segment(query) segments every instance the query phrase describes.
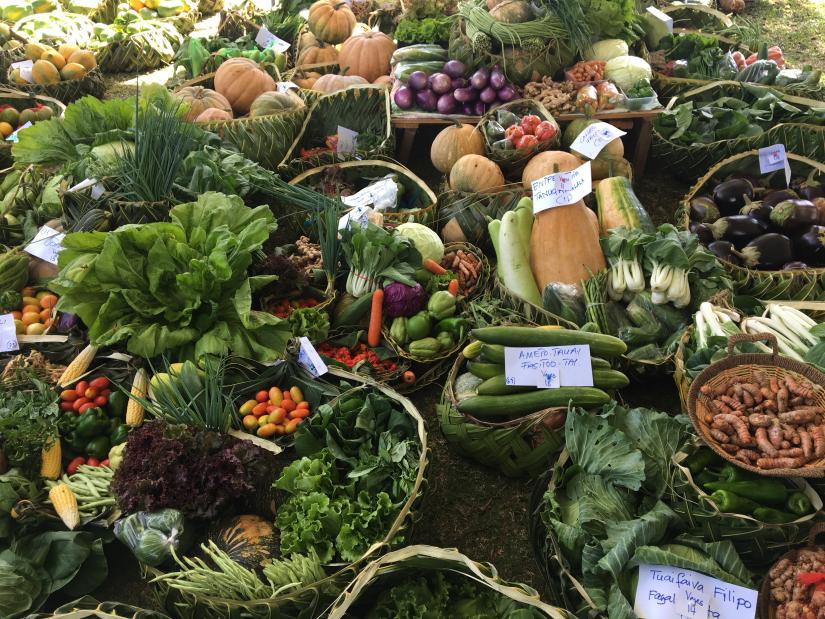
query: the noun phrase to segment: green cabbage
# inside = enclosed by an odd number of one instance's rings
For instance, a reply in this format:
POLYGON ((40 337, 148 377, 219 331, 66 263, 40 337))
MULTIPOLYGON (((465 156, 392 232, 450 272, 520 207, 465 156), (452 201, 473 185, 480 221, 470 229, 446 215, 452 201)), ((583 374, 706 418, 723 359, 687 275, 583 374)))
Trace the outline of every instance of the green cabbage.
POLYGON ((640 57, 626 55, 616 57, 611 59, 606 63, 604 75, 605 79, 612 81, 622 90, 628 90, 641 80, 652 78, 652 71, 650 65, 640 57))

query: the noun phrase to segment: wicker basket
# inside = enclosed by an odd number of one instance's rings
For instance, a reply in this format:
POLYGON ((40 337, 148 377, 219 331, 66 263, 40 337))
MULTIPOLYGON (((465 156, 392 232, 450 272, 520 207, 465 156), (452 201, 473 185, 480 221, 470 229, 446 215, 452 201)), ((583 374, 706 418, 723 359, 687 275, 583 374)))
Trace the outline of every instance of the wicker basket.
POLYGON ((407 222, 415 222, 430 226, 435 222, 436 204, 436 196, 425 182, 404 166, 391 161, 379 160, 365 160, 363 161, 347 161, 319 166, 305 171, 288 182, 292 185, 299 185, 311 180, 315 177, 323 174, 329 169, 337 166, 349 176, 356 180, 378 179, 389 174, 396 174, 405 189, 405 195, 411 195, 411 207, 395 211, 382 211, 386 225, 392 226, 407 222))
POLYGON ((131 35, 120 41, 112 42, 97 52, 98 65, 104 73, 141 73, 157 69, 170 64, 173 60, 176 52, 183 41, 183 37, 171 23, 157 20, 153 29, 131 35))
POLYGON ((485 153, 488 158, 497 163, 507 175, 520 179, 523 168, 534 155, 541 151, 558 149, 561 138, 561 132, 558 124, 548 110, 540 102, 529 99, 520 99, 501 105, 483 115, 477 127, 483 136, 485 144, 485 153), (501 150, 493 147, 493 142, 489 137, 486 130, 487 123, 496 118, 497 110, 505 110, 520 116, 529 115, 536 115, 543 121, 550 121, 556 128, 556 134, 553 139, 539 144, 532 150, 501 150))
MULTIPOLYGON (((274 170, 282 159, 299 131, 307 113, 306 105, 266 116, 237 118, 225 121, 211 121, 198 123, 203 129, 217 134, 225 141, 233 145, 248 158, 266 168, 274 170)), ((211 89, 214 83, 214 74, 208 74, 182 84, 181 88, 191 86, 202 86, 211 89)))
POLYGON ((69 0, 64 0, 65 9, 69 12, 76 13, 81 13, 95 22, 106 24, 111 24, 117 15, 118 0, 98 0, 97 6, 90 9, 86 7, 79 7, 69 0))
MULTIPOLYGON (((421 452, 418 465, 418 472, 414 488, 390 528, 381 540, 371 546, 360 560, 349 564, 336 564, 337 571, 321 581, 282 594, 275 598, 249 601, 243 601, 215 598, 172 589, 162 582, 151 583, 165 610, 174 616, 183 619, 209 619, 242 617, 260 619, 284 619, 288 617, 317 617, 324 611, 335 595, 351 581, 366 562, 376 558, 388 550, 397 535, 410 529, 415 519, 415 513, 426 487, 426 472, 429 461, 425 423, 418 411, 410 401, 386 387, 366 378, 330 367, 329 372, 332 376, 354 385, 360 385, 353 388, 373 387, 397 402, 416 423, 421 452)), ((152 578, 161 574, 157 569, 142 565, 144 577, 152 578)))
POLYGON ((817 406, 825 406, 825 374, 805 363, 779 356, 776 339, 767 333, 756 336, 743 334, 729 337, 728 350, 729 356, 709 366, 696 377, 691 386, 688 397, 688 414, 698 435, 717 453, 723 458, 741 468, 760 475, 779 477, 805 477, 820 478, 825 477, 825 457, 812 460, 800 468, 762 469, 736 459, 721 448, 718 443, 710 434, 710 424, 705 420, 713 416, 709 407, 710 399, 699 391, 704 387, 714 388, 727 383, 733 379, 750 379, 755 370, 761 371, 770 379, 780 380, 786 377, 791 377, 804 384, 812 383, 814 387, 814 400, 817 406), (735 344, 744 341, 754 341, 761 339, 769 341, 773 349, 773 354, 732 354, 735 344))
POLYGON ((25 59, 25 51, 23 46, 27 41, 25 38, 12 31, 11 38, 22 44, 14 49, 4 49, 0 50, 0 83, 4 84, 8 82, 8 71, 11 64, 25 59))
MULTIPOLYGON (((825 126, 796 123, 780 123, 756 136, 748 136, 702 144, 677 144, 669 141, 658 132, 654 121, 652 129, 653 143, 653 158, 659 160, 673 174, 686 181, 692 181, 700 177, 707 169, 726 158, 736 154, 780 143, 785 144, 786 150, 819 161, 825 160, 825 126)), ((710 101, 725 95, 740 95, 747 90, 771 90, 767 87, 730 81, 720 81, 692 90, 670 100, 666 109, 669 110, 687 101, 710 101)), ((822 102, 806 98, 784 95, 784 100, 799 107, 808 108, 822 107, 822 102)))
POLYGON ((366 85, 347 88, 336 92, 320 96, 312 105, 298 134, 278 167, 291 177, 305 170, 332 163, 356 159, 365 160, 391 155, 394 149, 389 91, 381 86, 366 85), (337 134, 339 125, 360 133, 355 152, 341 154, 330 152, 301 159, 300 149, 323 143, 326 137, 337 134))
POLYGON ((82 78, 71 80, 63 80, 53 84, 24 84, 14 83, 13 86, 21 91, 35 95, 44 95, 60 101, 65 104, 71 103, 85 96, 89 95, 99 98, 103 97, 105 90, 105 83, 100 69, 96 67, 90 71, 82 78))
POLYGON ((224 0, 198 0, 198 11, 204 16, 215 14, 223 10, 224 6, 224 0))
POLYGON ((437 410, 439 425, 445 440, 460 454, 484 465, 497 469, 508 477, 535 476, 546 470, 552 458, 563 446, 562 434, 557 430, 563 424, 565 409, 550 408, 522 417, 502 422, 491 422, 460 413, 457 408, 457 401, 454 385, 466 359, 459 353, 448 375, 437 410))
POLYGON ((494 566, 475 562, 456 550, 418 545, 404 548, 390 553, 370 563, 346 588, 334 603, 327 618, 332 619, 340 619, 356 616, 353 612, 360 596, 371 589, 386 589, 386 582, 397 582, 397 575, 409 570, 416 577, 425 572, 436 571, 450 572, 453 576, 463 575, 479 586, 497 591, 500 595, 530 607, 533 612, 530 616, 538 615, 550 619, 572 619, 571 615, 564 610, 547 605, 540 601, 538 592, 525 585, 506 582, 500 578, 494 566))
MULTIPOLYGON (((51 108, 57 117, 62 117, 66 107, 62 102, 54 98, 13 89, 7 86, 2 86, 0 89, 0 104, 7 104, 12 106, 19 111, 32 107, 38 103, 45 105, 51 108)), ((5 168, 13 164, 11 152, 12 148, 12 143, 4 140, 0 142, 0 168, 5 168)))
MULTIPOLYGON (((738 294, 748 295, 761 299, 786 299, 798 301, 825 301, 825 268, 819 268, 779 271, 764 271, 742 267, 724 261, 720 261, 735 283, 738 294)), ((682 203, 679 223, 683 229, 688 229, 690 223, 689 216, 689 205, 691 200, 705 191, 709 184, 734 172, 740 173, 749 172, 759 175, 758 151, 752 150, 731 157, 713 166, 700 178, 683 199, 682 203)), ((805 176, 813 169, 819 170, 821 179, 825 183, 825 165, 817 160, 787 151, 787 158, 793 173, 805 176)), ((825 131, 817 133, 825 148, 825 131)), ((825 161, 825 152, 821 158, 825 161)), ((788 151, 793 150, 788 146, 788 151)))
POLYGON ((49 613, 40 613, 28 615, 28 619, 77 619, 81 617, 96 619, 120 619, 126 617, 130 619, 169 619, 167 615, 151 610, 144 609, 117 602, 99 602, 91 596, 84 597, 63 605, 49 613))
POLYGON ((191 33, 194 29, 196 24, 201 17, 200 12, 197 8, 192 8, 172 17, 164 18, 158 21, 170 23, 181 35, 185 36, 191 33))
POLYGON ((246 34, 248 27, 253 17, 261 14, 261 11, 253 0, 247 0, 236 6, 234 6, 230 9, 222 9, 220 12, 220 19, 217 31, 217 36, 231 40, 234 40, 246 34))
POLYGON ((480 249, 469 243, 459 242, 449 243, 444 245, 445 254, 455 251, 463 251, 472 255, 479 259, 480 263, 479 267, 481 271, 477 280, 475 288, 468 295, 464 295, 460 298, 467 301, 474 299, 488 291, 492 284, 492 268, 486 256, 480 249))

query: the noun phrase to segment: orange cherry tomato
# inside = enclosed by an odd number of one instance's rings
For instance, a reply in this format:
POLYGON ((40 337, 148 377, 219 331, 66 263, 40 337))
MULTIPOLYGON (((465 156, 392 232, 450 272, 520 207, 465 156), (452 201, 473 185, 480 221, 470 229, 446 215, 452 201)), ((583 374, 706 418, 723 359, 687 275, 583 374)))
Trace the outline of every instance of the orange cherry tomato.
POLYGON ((96 378, 89 383, 89 387, 100 390, 108 388, 110 384, 110 380, 104 376, 96 378))
POLYGON ((266 402, 269 398, 269 395, 267 391, 262 390, 258 392, 257 393, 255 398, 258 403, 266 402))
POLYGON ((282 408, 288 412, 295 410, 297 406, 294 401, 285 399, 281 404, 281 408, 282 408))
POLYGON ((256 405, 252 410, 252 414, 258 417, 266 413, 267 405, 264 401, 256 405))
POLYGON ((258 428, 256 434, 260 437, 264 438, 268 438, 274 435, 276 431, 276 427, 274 423, 270 423, 258 428))

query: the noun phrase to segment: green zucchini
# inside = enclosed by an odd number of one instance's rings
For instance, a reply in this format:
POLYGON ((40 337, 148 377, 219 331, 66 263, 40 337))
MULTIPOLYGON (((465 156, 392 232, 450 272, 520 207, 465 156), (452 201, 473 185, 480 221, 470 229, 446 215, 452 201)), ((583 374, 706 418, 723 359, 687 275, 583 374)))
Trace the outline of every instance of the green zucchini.
POLYGON ((512 418, 530 414, 546 408, 574 406, 593 407, 600 406, 608 403, 612 400, 609 395, 600 389, 588 387, 562 387, 555 389, 537 389, 532 392, 509 395, 485 396, 480 395, 466 399, 458 403, 458 410, 462 413, 481 419, 501 417, 512 418))
POLYGON ((565 329, 545 329, 530 327, 508 327, 485 327, 472 330, 471 335, 487 344, 496 344, 509 347, 565 346, 586 344, 590 346, 591 355, 608 358, 624 354, 627 350, 626 344, 618 338, 608 335, 565 329))
POLYGON ((442 64, 448 60, 448 52, 442 47, 438 45, 428 44, 419 44, 402 47, 396 50, 392 55, 391 64, 395 65, 402 62, 431 62, 438 61, 442 64))
POLYGON ((504 364, 504 347, 499 345, 482 344, 481 353, 480 357, 486 362, 500 364, 504 364))
MULTIPOLYGON (((478 395, 503 395, 533 391, 539 388, 526 385, 505 385, 505 374, 499 374, 485 380, 478 388, 478 395)), ((628 378, 622 373, 616 370, 599 368, 593 370, 593 377, 594 387, 601 389, 610 390, 620 389, 626 387, 629 383, 628 378)))
POLYGON ((591 366, 595 369, 601 368, 604 369, 611 369, 612 367, 609 361, 606 360, 599 357, 591 356, 591 366))
POLYGON ((499 364, 480 362, 469 361, 467 364, 467 368, 469 372, 478 377, 486 380, 498 375, 504 375, 505 369, 503 365, 499 364))
POLYGON ((358 325, 362 318, 366 315, 370 308, 373 294, 366 294, 356 299, 338 315, 336 320, 332 324, 333 328, 345 326, 353 326, 358 325))

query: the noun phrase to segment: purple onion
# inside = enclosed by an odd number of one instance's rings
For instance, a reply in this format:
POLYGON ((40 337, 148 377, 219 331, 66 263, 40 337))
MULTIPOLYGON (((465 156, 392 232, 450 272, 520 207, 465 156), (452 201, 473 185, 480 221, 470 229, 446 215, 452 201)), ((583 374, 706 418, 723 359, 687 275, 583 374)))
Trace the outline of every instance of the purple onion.
POLYGON ((487 108, 485 104, 480 101, 475 103, 474 108, 474 115, 480 116, 484 114, 487 108))
POLYGON ((415 100, 415 95, 413 90, 406 86, 402 86, 397 89, 394 95, 394 101, 397 106, 402 109, 409 109, 413 107, 415 100))
POLYGON ((451 91, 451 77, 444 73, 435 73, 429 78, 430 87, 435 94, 442 95, 451 91))
POLYGON ((447 74, 452 78, 456 78, 463 77, 466 71, 466 67, 461 61, 455 60, 450 60, 445 63, 442 69, 443 73, 447 74))
POLYGON ((497 99, 497 94, 495 90, 491 87, 487 87, 480 92, 479 97, 480 101, 487 104, 493 103, 497 99))
POLYGON ((460 88, 455 90, 453 94, 457 101, 464 103, 469 103, 473 102, 477 99, 478 95, 478 91, 472 88, 460 88))
POLYGON ((422 90, 427 87, 428 78, 427 74, 422 71, 413 71, 410 75, 407 81, 407 86, 412 89, 416 91, 422 90))
POLYGON ((462 110, 462 114, 469 116, 471 116, 475 115, 475 108, 473 104, 471 103, 464 103, 461 109, 462 110))
POLYGON ((512 85, 508 84, 497 91, 497 97, 500 102, 508 102, 516 98, 517 94, 515 89, 512 85))
POLYGON ((418 106, 426 111, 435 111, 437 108, 437 96, 430 90, 422 90, 417 92, 415 96, 416 103, 418 106))
POLYGON ((452 93, 447 93, 440 96, 437 102, 437 109, 440 114, 454 114, 459 106, 452 93))
POLYGON ((466 88, 469 84, 468 80, 464 78, 454 78, 451 82, 451 89, 456 90, 462 88, 466 88))
POLYGON ((506 77, 504 73, 497 64, 493 69, 490 74, 489 81, 489 86, 495 90, 498 90, 502 88, 506 85, 506 77))
POLYGON ((470 83, 472 87, 480 91, 487 87, 490 75, 490 70, 486 68, 481 68, 472 75, 470 79, 470 83))

